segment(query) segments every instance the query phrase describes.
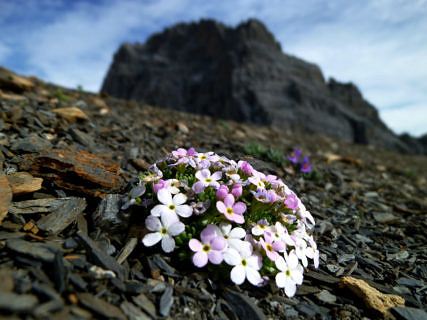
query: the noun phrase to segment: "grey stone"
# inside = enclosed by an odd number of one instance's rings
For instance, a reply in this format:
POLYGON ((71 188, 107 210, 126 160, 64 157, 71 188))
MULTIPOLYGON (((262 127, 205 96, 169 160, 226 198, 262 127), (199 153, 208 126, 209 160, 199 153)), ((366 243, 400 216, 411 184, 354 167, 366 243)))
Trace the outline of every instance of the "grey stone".
POLYGON ((124 301, 120 306, 120 307, 127 317, 131 320, 151 320, 151 317, 142 312, 142 311, 133 304, 127 301, 124 301))
POLYGON ((316 297, 321 301, 325 303, 332 304, 336 302, 336 296, 330 293, 330 292, 326 290, 322 290, 322 291, 316 294, 316 297))
POLYGON ((12 144, 11 149, 15 151, 21 151, 34 153, 42 151, 42 150, 52 148, 52 144, 47 140, 42 138, 37 135, 31 135, 29 136, 18 140, 12 144))
POLYGON ((55 258, 55 251, 51 250, 54 248, 42 243, 31 242, 19 239, 8 239, 6 242, 6 247, 10 250, 16 253, 28 256, 34 259, 39 260, 46 262, 53 262, 55 258))
POLYGON ((427 319, 427 313, 425 310, 421 309, 412 308, 406 307, 393 307, 395 308, 391 308, 391 310, 392 314, 396 316, 397 320, 423 320, 427 319))
POLYGON ((127 318, 119 308, 93 295, 89 293, 78 293, 79 302, 86 308, 106 318, 107 319, 111 319, 126 320, 127 318))
POLYGON ((159 308, 159 312, 162 316, 166 317, 170 314, 169 313, 174 301, 173 296, 173 288, 168 286, 165 290, 160 299, 159 308))
POLYGON ((17 294, 10 292, 0 292, 0 310, 5 310, 11 312, 28 312, 32 310, 38 303, 37 297, 33 295, 23 294, 17 294))
POLYGON ((135 304, 136 304, 149 314, 152 318, 156 318, 156 308, 155 306, 150 299, 148 299, 146 295, 142 294, 140 294, 137 296, 132 297, 133 300, 135 304))
POLYGON ((252 320, 265 320, 266 318, 261 309, 256 305, 246 296, 240 293, 233 290, 226 289, 223 293, 224 298, 239 318, 239 319, 252 320))

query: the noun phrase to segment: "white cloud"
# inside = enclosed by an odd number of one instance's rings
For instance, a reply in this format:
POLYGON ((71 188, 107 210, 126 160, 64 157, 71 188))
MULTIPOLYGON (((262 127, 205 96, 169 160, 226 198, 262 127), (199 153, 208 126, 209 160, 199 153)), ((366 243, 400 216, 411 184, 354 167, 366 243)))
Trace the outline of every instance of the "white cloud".
POLYGON ((421 103, 419 104, 414 104, 406 106, 400 108, 388 109, 379 112, 384 121, 398 133, 410 132, 412 135, 418 136, 427 133, 427 103, 421 103))

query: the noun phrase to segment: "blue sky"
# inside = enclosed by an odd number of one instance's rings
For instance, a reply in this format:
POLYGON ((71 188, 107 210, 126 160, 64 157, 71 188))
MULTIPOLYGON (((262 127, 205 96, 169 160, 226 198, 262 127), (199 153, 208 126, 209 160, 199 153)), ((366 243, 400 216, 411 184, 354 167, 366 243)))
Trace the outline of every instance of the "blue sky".
POLYGON ((144 42, 149 35, 181 21, 194 21, 203 18, 213 18, 232 26, 253 16, 263 21, 281 44, 284 52, 318 64, 327 78, 332 77, 343 82, 353 82, 358 86, 365 98, 379 109, 381 118, 397 133, 408 132, 416 136, 427 132, 427 0, 360 0, 356 1, 338 0, 271 0, 265 1, 243 0, 219 0, 215 1, 197 0, 91 0, 0 0, 0 64, 24 75, 34 75, 46 81, 73 88, 80 84, 88 91, 98 91, 116 50, 122 42, 144 42))

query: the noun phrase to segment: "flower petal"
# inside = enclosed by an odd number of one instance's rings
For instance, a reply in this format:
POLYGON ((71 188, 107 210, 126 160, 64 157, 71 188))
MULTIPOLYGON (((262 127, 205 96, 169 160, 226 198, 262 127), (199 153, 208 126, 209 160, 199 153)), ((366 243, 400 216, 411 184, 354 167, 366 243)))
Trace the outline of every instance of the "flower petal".
POLYGON ((278 257, 280 258, 276 259, 275 264, 278 270, 283 271, 283 272, 288 269, 288 266, 283 257, 278 257))
POLYGON ((246 277, 250 283, 256 286, 259 285, 262 280, 262 279, 259 272, 256 270, 249 267, 246 267, 245 269, 246 273, 246 277))
POLYGON ((275 280, 278 287, 280 288, 284 288, 285 286, 286 280, 286 276, 284 272, 279 272, 281 273, 276 274, 275 280))
POLYGON ((199 267, 199 268, 203 267, 207 264, 208 260, 208 256, 205 252, 201 251, 198 252, 193 255, 193 256, 192 260, 195 266, 199 267))
POLYGON ((162 225, 167 228, 169 228, 169 226, 179 221, 178 217, 175 212, 169 210, 165 212, 163 212, 161 213, 161 217, 162 225))
POLYGON ((232 220, 233 221, 239 224, 245 223, 243 222, 245 221, 243 216, 239 214, 234 214, 231 216, 232 220))
POLYGON ((168 253, 173 251, 175 247, 175 241, 171 236, 167 235, 165 236, 163 236, 161 244, 162 248, 164 251, 164 252, 168 253))
POLYGON ((158 217, 160 217, 162 212, 166 212, 169 211, 168 207, 162 204, 158 204, 150 211, 151 215, 158 217))
POLYGON ((198 240, 193 238, 189 240, 189 245, 190 249, 194 252, 197 252, 201 250, 202 246, 201 242, 198 240))
POLYGON ((224 200, 224 203, 226 207, 232 207, 235 201, 234 196, 232 194, 228 194, 224 200))
POLYGON ((221 222, 223 223, 220 223, 219 227, 221 231, 224 236, 227 235, 229 235, 230 231, 232 227, 233 226, 229 223, 221 222))
POLYGON ((165 205, 168 205, 173 204, 172 200, 172 196, 170 192, 166 189, 162 188, 164 189, 160 189, 157 194, 158 200, 165 205))
POLYGON ((142 241, 145 246, 149 247, 154 245, 158 243, 162 238, 161 234, 158 232, 154 232, 156 233, 150 233, 145 235, 142 241))
POLYGON ((291 271, 291 277, 294 282, 299 285, 301 285, 303 282, 303 275, 299 270, 295 269, 291 271))
POLYGON ((224 251, 223 256, 226 263, 232 266, 234 266, 240 264, 241 260, 242 260, 240 255, 238 251, 237 250, 232 248, 228 248, 228 249, 224 251))
POLYGON ((236 227, 229 233, 229 237, 232 238, 241 239, 245 237, 246 233, 246 232, 243 228, 237 227, 236 227))
POLYGON ((255 270, 260 270, 262 266, 262 260, 260 256, 258 255, 253 255, 247 258, 246 259, 248 266, 249 267, 255 270))
POLYGON ((187 197, 182 193, 180 193, 176 194, 173 198, 173 200, 172 200, 174 205, 178 206, 186 202, 187 201, 187 197))
POLYGON ((215 225, 211 224, 209 224, 201 233, 201 239, 203 243, 210 243, 212 239, 213 239, 216 237, 221 235, 220 229, 215 225))
POLYGON ((159 219, 156 217, 152 215, 149 215, 145 220, 145 225, 148 230, 153 231, 159 231, 162 227, 162 225, 159 219))
POLYGON ((222 201, 218 201, 216 202, 216 206, 217 210, 221 213, 225 213, 226 212, 226 208, 223 202, 222 201))
POLYGON ((287 277, 284 282, 285 294, 290 298, 294 296, 296 292, 296 284, 291 279, 287 277))
POLYGON ((218 236, 214 238, 210 241, 210 242, 212 249, 217 250, 222 250, 226 247, 227 243, 227 242, 222 236, 218 236))
POLYGON ((212 179, 216 181, 220 179, 221 179, 222 175, 222 172, 221 171, 218 171, 214 172, 211 176, 212 179))
POLYGON ((176 213, 180 216, 186 218, 191 216, 193 212, 193 210, 191 206, 187 205, 181 205, 176 207, 176 213))
POLYGON ((181 222, 175 222, 174 224, 170 225, 168 229, 168 233, 172 236, 176 236, 182 233, 185 229, 185 225, 181 222))
POLYGON ((233 206, 233 211, 237 214, 243 214, 246 210, 246 204, 242 202, 239 202, 234 205, 233 206))
POLYGON ((193 185, 192 190, 197 194, 198 194, 204 191, 205 185, 202 181, 199 181, 197 182, 193 185))
POLYGON ((215 250, 211 250, 208 254, 209 261, 214 264, 220 264, 223 260, 223 254, 219 251, 215 250))
POLYGON ((231 279, 235 284, 239 285, 243 283, 245 279, 246 275, 244 266, 238 265, 232 268, 231 273, 230 272, 231 279))

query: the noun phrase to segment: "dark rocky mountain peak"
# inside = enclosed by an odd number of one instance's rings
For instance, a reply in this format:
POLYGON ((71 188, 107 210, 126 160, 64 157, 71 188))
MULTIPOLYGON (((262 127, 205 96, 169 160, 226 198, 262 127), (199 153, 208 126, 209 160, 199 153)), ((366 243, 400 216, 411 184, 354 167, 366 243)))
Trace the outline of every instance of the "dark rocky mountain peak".
POLYGON ((409 137, 410 142, 395 135, 381 120, 375 107, 365 100, 356 86, 350 83, 346 84, 331 79, 327 82, 318 66, 282 52, 280 45, 263 23, 255 19, 250 19, 233 28, 213 20, 203 20, 191 23, 180 23, 150 37, 145 44, 123 44, 116 53, 102 87, 102 91, 119 98, 142 100, 153 105, 243 122, 271 125, 329 135, 345 141, 374 145, 381 148, 410 153, 424 153, 426 148, 416 139, 409 137))

